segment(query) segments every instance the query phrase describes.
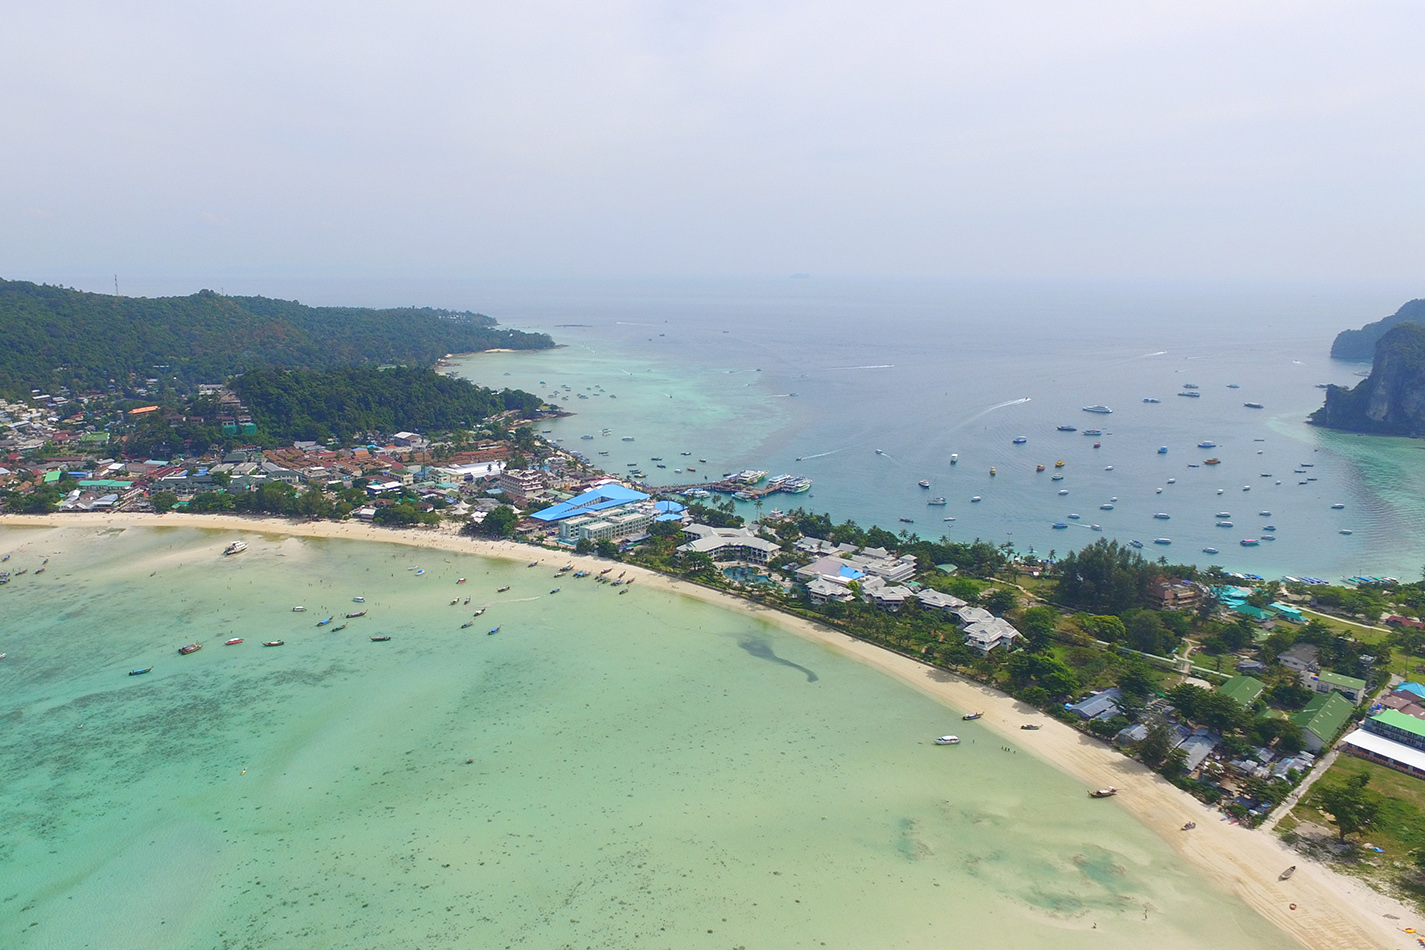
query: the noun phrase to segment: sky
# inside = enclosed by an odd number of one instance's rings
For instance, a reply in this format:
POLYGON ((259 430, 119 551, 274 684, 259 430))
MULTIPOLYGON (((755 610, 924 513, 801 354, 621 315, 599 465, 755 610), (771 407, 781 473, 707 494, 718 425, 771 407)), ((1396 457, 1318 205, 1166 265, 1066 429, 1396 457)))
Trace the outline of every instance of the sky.
POLYGON ((563 278, 729 276, 1027 277, 1411 280, 1425 262, 1425 55, 1425 4, 1410 2, 1001 0, 991 3, 815 0, 438 2, 242 3, 8 0, 0 40, 0 278, 60 281, 75 275, 420 278, 563 278))

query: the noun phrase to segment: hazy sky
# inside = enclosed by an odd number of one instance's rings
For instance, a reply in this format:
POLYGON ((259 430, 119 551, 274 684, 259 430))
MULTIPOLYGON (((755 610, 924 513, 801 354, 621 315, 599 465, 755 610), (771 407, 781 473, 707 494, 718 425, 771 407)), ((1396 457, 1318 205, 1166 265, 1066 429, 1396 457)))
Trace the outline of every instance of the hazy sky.
POLYGON ((1425 3, 1409 2, 1092 2, 617 2, 209 3, 8 1, 0 34, 0 277, 40 279, 73 273, 501 277, 741 275, 852 275, 1416 278, 1425 258, 1425 3))

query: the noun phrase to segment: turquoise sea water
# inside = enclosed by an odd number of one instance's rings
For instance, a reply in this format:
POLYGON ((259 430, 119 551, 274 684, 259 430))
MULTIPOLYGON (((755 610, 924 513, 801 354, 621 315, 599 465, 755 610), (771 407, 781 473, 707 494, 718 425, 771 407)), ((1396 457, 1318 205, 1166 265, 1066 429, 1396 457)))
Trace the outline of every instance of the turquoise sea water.
POLYGON ((808 475, 815 485, 805 496, 771 496, 765 507, 801 505, 845 519, 937 537, 982 538, 1043 554, 1080 547, 1101 536, 1145 542, 1145 554, 1271 576, 1287 574, 1337 579, 1360 573, 1416 578, 1425 559, 1425 474, 1418 441, 1357 437, 1310 427, 1304 418, 1323 401, 1319 383, 1355 384, 1368 366, 1328 358, 1335 332, 1390 313, 1404 298, 1400 289, 1296 287, 810 280, 497 285, 481 289, 481 304, 510 324, 546 330, 565 346, 552 352, 485 354, 456 360, 457 371, 485 384, 528 388, 576 414, 549 424, 550 436, 620 474, 636 462, 652 484, 683 484, 747 467, 808 475), (1111 406, 1111 416, 1084 413, 1092 403, 1111 406), (933 496, 947 497, 944 509, 925 504, 933 496), (1064 481, 1050 478, 1062 458, 1064 481))
POLYGON ((0 591, 0 717, 0 945, 19 948, 290 947, 1135 947, 1272 948, 1289 944, 1240 904, 1183 869, 1166 846, 1109 802, 1091 802, 1078 784, 891 679, 751 618, 634 585, 627 594, 540 568, 408 547, 250 535, 246 554, 220 557, 230 534, 175 528, 0 530, 0 551, 31 572, 0 591), (369 613, 339 632, 316 621, 355 610, 358 594, 369 613), (953 729, 966 743, 936 748, 929 740, 953 729), (206 648, 184 658, 176 648, 194 640, 206 648), (489 610, 465 631, 459 626, 484 604, 489 610))

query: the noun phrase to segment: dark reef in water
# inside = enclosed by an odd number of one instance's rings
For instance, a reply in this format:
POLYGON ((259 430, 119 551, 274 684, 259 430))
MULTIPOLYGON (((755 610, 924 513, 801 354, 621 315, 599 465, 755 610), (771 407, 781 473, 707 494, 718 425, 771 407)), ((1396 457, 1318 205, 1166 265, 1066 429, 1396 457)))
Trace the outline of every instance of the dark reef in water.
POLYGON ((808 682, 816 682, 819 678, 816 673, 807 668, 778 656, 766 642, 758 640, 745 640, 739 642, 739 647, 753 656, 793 668, 805 674, 808 682))

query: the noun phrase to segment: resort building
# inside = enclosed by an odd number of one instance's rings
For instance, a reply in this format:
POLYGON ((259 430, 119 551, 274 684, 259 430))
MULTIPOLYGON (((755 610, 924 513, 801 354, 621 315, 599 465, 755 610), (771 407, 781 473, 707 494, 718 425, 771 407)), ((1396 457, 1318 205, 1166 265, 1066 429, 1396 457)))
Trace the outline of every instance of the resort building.
POLYGON ((616 510, 606 514, 589 514, 572 517, 559 522, 559 539, 575 543, 586 540, 593 542, 632 539, 646 535, 647 529, 656 520, 657 511, 634 508, 630 510, 616 510))
MULTIPOLYGON (((639 504, 650 500, 650 496, 643 492, 628 488, 615 482, 609 482, 595 487, 579 495, 534 513, 529 517, 534 521, 552 525, 569 518, 596 513, 607 513, 624 506, 639 504)), ((501 484, 511 472, 507 471, 501 475, 501 484)))
POLYGON ((916 593, 916 599, 923 607, 951 612, 963 607, 968 606, 967 602, 957 597, 927 588, 916 593))
POLYGON ((1336 693, 1324 693, 1313 697, 1303 710, 1289 717, 1303 730, 1304 743, 1308 751, 1317 753, 1327 746, 1351 717, 1355 708, 1348 700, 1336 693))
POLYGON ((679 546, 677 550, 682 553, 705 553, 715 561, 739 561, 756 564, 764 564, 781 549, 778 544, 759 537, 744 527, 734 528, 720 528, 694 523, 684 527, 684 533, 694 536, 694 540, 679 546))
POLYGON ((498 487, 514 504, 522 506, 535 496, 543 492, 545 485, 544 474, 536 470, 528 469, 504 469, 499 476, 498 487))
POLYGON ((969 624, 963 631, 965 644, 975 649, 983 655, 987 655, 996 648, 1010 649, 1013 645, 1014 640, 1020 636, 1019 632, 1008 622, 1001 618, 992 617, 987 621, 980 621, 969 624))
POLYGON ((1153 583, 1148 592, 1148 597, 1153 606, 1161 610, 1175 610, 1194 609, 1204 602, 1205 592, 1201 587, 1191 582, 1179 579, 1168 580, 1164 579, 1153 583))
POLYGON ((1354 704, 1358 704, 1361 700, 1366 688, 1366 680, 1331 672, 1321 672, 1313 682, 1313 689, 1318 693, 1324 693, 1337 692, 1349 699, 1354 704))
POLYGON ((1363 725, 1364 730, 1413 748, 1425 753, 1425 721, 1404 714, 1396 710, 1387 709, 1367 719, 1363 725))

